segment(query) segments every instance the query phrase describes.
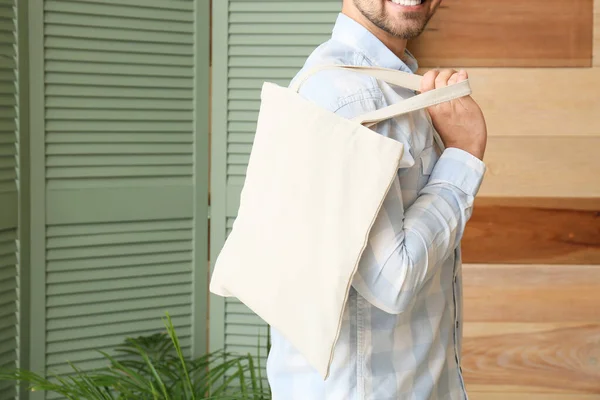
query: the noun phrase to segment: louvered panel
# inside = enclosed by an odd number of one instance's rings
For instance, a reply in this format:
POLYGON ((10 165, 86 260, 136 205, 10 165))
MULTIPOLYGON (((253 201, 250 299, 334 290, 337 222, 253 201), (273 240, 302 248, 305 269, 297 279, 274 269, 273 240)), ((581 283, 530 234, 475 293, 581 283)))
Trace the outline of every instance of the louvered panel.
MULTIPOLYGON (((190 45, 194 42, 190 35, 183 33, 168 32, 151 30, 150 25, 144 30, 135 30, 121 26, 116 27, 112 26, 105 26, 98 18, 94 18, 98 21, 93 31, 85 26, 77 26, 70 17, 64 17, 70 22, 64 23, 67 21, 47 22, 45 32, 48 36, 84 39, 103 40, 117 40, 120 38, 128 42, 152 43, 182 45, 186 44, 190 45)), ((108 74, 116 72, 109 67, 108 74)), ((53 65, 52 61, 48 60, 48 64, 53 65)), ((116 18, 118 15, 112 15, 111 18, 116 18)), ((179 76, 175 73, 170 76, 179 76)), ((82 4, 81 8, 85 8, 82 4)))
POLYGON ((166 331, 162 319, 167 311, 171 316, 186 354, 190 356, 194 337, 201 337, 193 331, 195 292, 193 268, 195 256, 200 246, 194 243, 198 224, 194 219, 197 160, 197 100, 195 96, 199 61, 196 57, 197 35, 195 1, 126 0, 44 0, 44 52, 46 220, 45 255, 45 365, 48 372, 72 373, 66 361, 72 362, 85 371, 105 366, 105 359, 96 350, 111 351, 126 338, 166 331))
POLYGON ((301 64, 296 68, 290 67, 268 68, 270 67, 260 68, 247 66, 245 67, 229 67, 229 76, 232 78, 253 78, 263 80, 282 79, 290 80, 298 71, 298 68, 302 66, 301 64))
POLYGON ((236 17, 232 15, 236 12, 243 13, 248 12, 281 13, 288 14, 290 19, 297 15, 300 17, 290 20, 290 22, 311 22, 311 16, 317 16, 324 13, 335 14, 340 12, 341 8, 341 2, 334 0, 316 0, 299 2, 295 0, 264 0, 260 1, 248 0, 229 0, 230 4, 229 9, 232 13, 229 21, 234 21, 236 17))
POLYGON ((193 226, 191 220, 173 220, 169 221, 145 222, 134 222, 126 224, 117 223, 108 223, 83 226, 51 226, 47 228, 47 233, 49 237, 57 238, 75 236, 86 234, 94 235, 110 233, 127 233, 134 234, 137 232, 142 232, 157 229, 165 231, 182 230, 190 230, 193 226))
MULTIPOLYGON (((71 352, 80 353, 86 350, 90 350, 89 346, 92 344, 94 349, 110 349, 122 344, 124 339, 121 333, 108 335, 84 340, 80 339, 65 341, 56 341, 51 344, 49 348, 49 355, 63 354, 71 352)), ((176 326, 178 337, 184 338, 183 340, 190 336, 190 330, 184 326, 180 326, 176 326)), ((144 335, 151 335, 156 333, 157 331, 155 327, 147 331, 139 330, 135 334, 144 335)), ((61 363, 60 359, 57 363, 57 365, 61 363)))
POLYGON ((121 307, 132 307, 130 303, 142 302, 147 304, 143 308, 147 308, 149 303, 154 305, 154 302, 167 301, 165 298, 179 295, 182 293, 186 293, 189 288, 189 283, 176 285, 165 285, 152 288, 151 296, 146 288, 133 288, 129 290, 123 290, 107 292, 81 293, 51 297, 47 299, 47 303, 48 307, 74 306, 80 304, 86 304, 91 310, 99 302, 122 302, 121 307))
POLYGON ((234 88, 228 92, 228 100, 246 100, 259 101, 260 97, 260 90, 246 89, 236 89, 234 88))
MULTIPOLYGON (((61 372, 71 373, 70 366, 66 365, 63 358, 63 353, 67 358, 68 360, 85 369, 97 368, 99 365, 103 367, 107 365, 106 360, 98 351, 106 352, 107 354, 118 355, 118 353, 111 350, 116 346, 123 344, 122 338, 116 338, 107 346, 103 346, 98 343, 95 345, 93 350, 83 350, 79 351, 71 349, 69 343, 69 352, 63 352, 61 351, 58 359, 54 359, 52 354, 48 354, 48 365, 53 371, 62 370, 61 372)), ((189 351, 190 343, 190 335, 180 338, 182 349, 187 352, 189 351)), ((154 330, 147 332, 151 334, 156 331, 154 330)))
POLYGON ((0 204, 7 205, 0 208, 0 229, 16 227, 17 185, 16 178, 17 158, 17 138, 16 109, 17 105, 16 74, 16 38, 15 33, 16 25, 15 21, 16 13, 13 0, 0 0, 0 132, 0 204))
MULTIPOLYGON (((128 42, 90 40, 85 38, 69 37, 51 37, 46 44, 46 48, 50 50, 53 49, 76 50, 80 52, 86 51, 105 52, 116 52, 121 58, 123 54, 148 55, 152 55, 157 53, 157 65, 161 65, 163 59, 169 56, 175 56, 174 60, 181 60, 181 57, 187 58, 193 56, 190 47, 186 45, 172 44, 128 42)), ((70 57, 77 57, 73 55, 70 57)))
MULTIPOLYGON (((259 90, 263 87, 264 80, 256 79, 243 79, 232 78, 228 79, 229 89, 252 89, 259 90)), ((285 79, 273 78, 274 79, 269 79, 269 81, 280 86, 287 86, 289 83, 289 79, 285 79)))
POLYGON ((229 299, 226 303, 226 307, 228 314, 228 323, 237 326, 246 326, 251 329, 255 329, 256 333, 260 332, 260 328, 263 327, 264 321, 253 313, 249 312, 248 308, 243 304, 237 300, 233 299, 229 299))
MULTIPOLYGON (((329 32, 331 29, 331 23, 338 15, 340 8, 332 7, 331 11, 321 11, 314 1, 309 12, 294 11, 299 7, 306 7, 302 4, 297 4, 292 7, 286 4, 286 10, 274 9, 271 4, 265 4, 265 2, 252 2, 252 5, 242 5, 243 1, 232 2, 231 10, 236 12, 230 16, 229 21, 232 27, 230 31, 236 26, 246 24, 254 26, 254 29, 263 30, 268 29, 265 24, 290 24, 294 26, 306 27, 314 24, 320 27, 321 30, 325 30, 329 32)), ((285 3, 285 1, 279 1, 276 3, 285 3)), ((322 6, 325 2, 317 3, 322 6)), ((295 29, 293 33, 298 33, 295 29)))
MULTIPOLYGON (((300 39, 306 35, 310 35, 311 39, 315 35, 327 34, 331 32, 331 28, 330 24, 326 23, 319 24, 314 22, 308 23, 276 23, 272 20, 269 24, 253 23, 242 23, 238 22, 230 24, 230 34, 235 35, 294 35, 291 44, 295 44, 294 37, 300 39)), ((303 44, 301 40, 297 42, 303 44)))
MULTIPOLYGON (((168 91, 151 87, 147 88, 136 88, 128 87, 122 88, 113 86, 109 92, 100 88, 74 86, 48 85, 45 92, 50 96, 48 101, 52 102, 65 101, 69 100, 60 98, 65 97, 78 97, 82 101, 101 101, 106 98, 112 99, 117 98, 126 101, 125 99, 131 99, 144 101, 144 99, 160 99, 193 100, 192 92, 185 88, 178 89, 174 87, 168 91)), ((73 106, 77 105, 73 102, 69 102, 73 106)))
MULTIPOLYGON (((17 122, 18 110, 18 65, 17 42, 17 15, 16 2, 12 0, 0 0, 0 369, 12 369, 19 366, 18 324, 19 296, 18 278, 19 274, 18 255, 18 215, 19 211, 18 196, 19 185, 18 176, 19 135, 17 122)), ((16 385, 12 382, 0 381, 0 399, 15 399, 18 393, 16 385)))
POLYGON ((251 355, 256 363, 260 362, 262 368, 263 384, 267 388, 266 370, 268 334, 268 327, 266 323, 243 304, 235 298, 225 298, 225 332, 224 339, 226 346, 226 350, 231 353, 239 355, 251 355))
POLYGON ((150 78, 143 76, 120 76, 116 74, 108 74, 104 77, 99 77, 91 73, 84 73, 71 75, 66 71, 55 72, 49 71, 46 75, 46 83, 53 84, 95 86, 99 85, 112 87, 153 88, 167 89, 174 88, 189 88, 193 80, 186 77, 167 77, 161 76, 150 78))
MULTIPOLYGON (((193 32, 193 28, 190 26, 189 21, 174 20, 170 21, 162 19, 166 15, 162 15, 160 20, 153 20, 149 18, 143 19, 139 19, 134 16, 128 16, 124 15, 118 20, 114 19, 114 7, 109 7, 108 12, 103 15, 98 12, 100 10, 92 4, 82 4, 78 11, 80 24, 78 26, 73 19, 61 12, 64 7, 59 3, 49 3, 46 9, 45 18, 45 22, 50 24, 77 27, 84 26, 103 28, 115 28, 122 29, 126 27, 131 30, 146 31, 158 31, 168 33, 181 33, 188 34, 193 32)), ((181 16, 180 12, 177 16, 181 16)))
POLYGON ((139 178, 138 185, 148 185, 148 178, 161 177, 192 177, 193 128, 194 28, 193 2, 173 2, 167 5, 156 2, 78 2, 55 0, 46 0, 45 5, 45 72, 47 85, 46 116, 47 167, 48 187, 52 190, 57 181, 83 178, 96 181, 97 186, 110 186, 119 178, 139 178), (130 159, 132 154, 138 155, 135 166, 130 159))
POLYGON ((234 199, 238 196, 244 181, 260 103, 260 88, 265 80, 286 86, 315 47, 330 36, 332 25, 340 9, 339 1, 306 2, 284 1, 264 1, 260 2, 237 0, 231 0, 229 7, 228 34, 228 51, 227 174, 228 191, 233 199, 229 200, 228 215, 234 216, 237 203, 234 199))
POLYGON ((48 60, 46 63, 46 72, 49 74, 53 73, 60 74, 73 72, 87 75, 100 74, 123 76, 138 74, 136 76, 160 77, 191 78, 192 74, 189 68, 185 66, 181 67, 171 65, 167 66, 159 66, 143 64, 145 68, 139 68, 140 63, 130 65, 125 63, 112 63, 105 60, 100 64, 93 64, 86 61, 54 61, 48 60))
POLYGON ((46 277, 47 313, 46 329, 47 345, 47 367, 57 371, 68 372, 67 359, 84 369, 97 367, 103 360, 101 355, 91 349, 102 348, 107 350, 123 341, 124 336, 135 336, 164 330, 162 319, 168 311, 176 325, 189 333, 181 337, 189 342, 192 310, 192 224, 190 220, 174 220, 175 221, 50 226, 47 231, 47 273, 46 277))
POLYGON ((47 0, 44 4, 44 18, 46 101, 46 165, 48 216, 49 222, 82 223, 108 222, 114 220, 168 219, 192 216, 192 200, 194 108, 194 2, 130 2, 47 0), (165 189, 165 184, 172 188, 172 193, 165 189))
MULTIPOLYGON (((112 356, 119 355, 114 351, 114 347, 123 343, 123 334, 114 335, 114 340, 106 347, 101 347, 92 341, 87 342, 93 346, 92 350, 87 350, 67 352, 60 352, 55 356, 49 353, 47 357, 48 371, 52 373, 61 374, 68 374, 73 372, 73 370, 66 360, 73 362, 80 369, 85 372, 106 367, 107 365, 106 358, 96 350, 103 351, 112 356)), ((191 331, 189 326, 178 325, 178 331, 181 331, 181 340, 186 346, 190 341, 190 335, 191 331)), ((155 333, 160 330, 163 325, 155 324, 151 330, 139 330, 138 332, 143 335, 150 335, 155 333)), ((183 349, 185 355, 188 356, 190 348, 187 346, 183 349)), ((51 344, 48 344, 48 349, 52 348, 51 344)))
POLYGON ((259 56, 272 58, 279 57, 292 57, 295 62, 300 57, 302 57, 314 50, 313 46, 298 45, 290 46, 276 46, 272 45, 268 46, 252 45, 239 46, 233 45, 229 47, 230 55, 232 58, 232 62, 242 62, 241 56, 250 56, 254 57, 259 56))
POLYGON ((226 234, 229 235, 233 226, 234 221, 235 223, 235 218, 233 217, 229 217, 227 218, 226 219, 226 234))
MULTIPOLYGON (((15 228, 10 229, 0 229, 0 369, 6 368, 11 369, 17 367, 18 355, 17 350, 18 346, 17 341, 17 310, 18 292, 17 277, 16 236, 17 232, 15 228)), ((0 382, 0 399, 10 399, 16 397, 16 390, 15 385, 4 382, 0 382)))
MULTIPOLYGON (((159 0, 137 1, 113 1, 99 0, 89 1, 85 0, 81 1, 75 1, 76 5, 71 4, 69 0, 57 1, 48 0, 44 3, 46 12, 61 12, 65 14, 73 14, 95 16, 102 16, 126 18, 134 18, 152 21, 158 24, 172 22, 172 21, 193 23, 194 18, 192 1, 175 1, 161 4, 159 0)), ((189 32, 193 32, 193 28, 189 28, 189 32)))

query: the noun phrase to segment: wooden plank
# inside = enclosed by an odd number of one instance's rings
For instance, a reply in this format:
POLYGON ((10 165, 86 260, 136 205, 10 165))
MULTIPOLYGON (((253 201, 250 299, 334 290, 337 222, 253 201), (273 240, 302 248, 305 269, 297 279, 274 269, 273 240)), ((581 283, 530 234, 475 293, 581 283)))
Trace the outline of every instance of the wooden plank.
POLYGON ((600 120, 597 116, 600 105, 600 96, 598 90, 600 86, 600 70, 584 68, 576 69, 553 68, 541 69, 489 69, 468 69, 474 98, 480 106, 485 116, 489 135, 494 136, 600 136, 600 120))
POLYGON ((510 393, 510 397, 506 397, 507 393, 502 391, 502 387, 496 392, 492 392, 469 390, 469 386, 467 386, 467 390, 470 400, 507 400, 507 398, 511 400, 598 400, 600 397, 598 394, 588 394, 566 393, 561 394, 541 393, 533 393, 525 391, 518 393, 510 393))
POLYGON ((599 323, 591 321, 589 322, 547 322, 543 323, 535 322, 468 322, 464 324, 463 335, 464 340, 476 339, 481 337, 501 335, 516 335, 514 334, 530 335, 563 329, 574 329, 585 328, 591 323, 599 323))
MULTIPOLYGON (((600 87, 600 70, 593 68, 469 68, 468 71, 474 99, 478 102, 485 116, 489 136, 600 136, 600 118, 597 118, 597 111, 600 107, 600 97, 596 88, 600 87)), ((432 68, 420 68, 418 73, 422 75, 432 68)))
MULTIPOLYGON (((495 399, 497 394, 503 393, 506 398, 536 398, 531 396, 535 394, 544 399, 571 399, 573 394, 600 394, 600 323, 591 323, 576 325, 565 324, 541 325, 539 330, 530 333, 526 328, 521 332, 503 332, 501 324, 486 324, 488 328, 477 335, 467 335, 464 340, 462 364, 465 378, 469 389, 482 394, 478 397, 495 399), (492 392, 484 397, 482 392, 492 392)), ((464 331, 469 331, 470 327, 467 323, 464 331)))
POLYGON ((533 197, 519 198, 487 197, 478 197, 476 201, 476 207, 490 207, 494 206, 517 207, 530 207, 540 209, 556 209, 577 210, 596 211, 600 210, 600 198, 537 198, 533 197))
POLYGON ((600 68, 600 0, 594 0, 594 31, 593 54, 593 65, 600 68))
MULTIPOLYGON (((462 241, 463 257, 465 263, 507 264, 600 264, 600 204, 593 210, 579 210, 564 208, 537 208, 533 203, 525 202, 526 206, 521 206, 515 201, 513 205, 482 205, 476 200, 473 214, 468 224, 462 241)), ((600 199, 594 199, 596 203, 600 203, 600 199)))
POLYGON ((487 166, 487 172, 479 194, 482 197, 535 197, 558 198, 567 197, 596 198, 600 197, 600 179, 597 174, 600 169, 600 159, 597 155, 597 151, 600 147, 600 136, 598 137, 510 137, 489 137, 488 144, 484 160, 487 166))
POLYGON ((463 329, 462 364, 466 382, 471 398, 491 399, 510 398, 525 399, 588 400, 587 396, 600 394, 600 306, 600 266, 496 265, 465 264, 463 272, 464 286, 464 325, 463 329))
POLYGON ((427 30, 410 44, 409 49, 417 56, 422 66, 485 66, 504 67, 541 66, 545 67, 570 66, 586 67, 592 64, 593 0, 533 0, 508 3, 504 0, 455 0, 451 2, 444 2, 437 15, 430 22, 427 30))
POLYGON ((495 265, 465 264, 463 273, 464 285, 464 317, 466 322, 540 323, 555 322, 579 322, 584 323, 600 321, 600 265, 495 265))

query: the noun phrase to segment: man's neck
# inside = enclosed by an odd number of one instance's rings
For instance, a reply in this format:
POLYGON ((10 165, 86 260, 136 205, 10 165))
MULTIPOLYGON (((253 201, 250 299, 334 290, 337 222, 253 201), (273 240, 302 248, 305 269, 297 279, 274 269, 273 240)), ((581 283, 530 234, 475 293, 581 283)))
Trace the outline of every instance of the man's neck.
POLYGON ((363 26, 375 36, 399 58, 404 61, 406 56, 405 53, 407 45, 407 40, 396 37, 391 35, 375 25, 364 16, 356 7, 348 5, 346 1, 342 9, 342 13, 354 20, 363 26))

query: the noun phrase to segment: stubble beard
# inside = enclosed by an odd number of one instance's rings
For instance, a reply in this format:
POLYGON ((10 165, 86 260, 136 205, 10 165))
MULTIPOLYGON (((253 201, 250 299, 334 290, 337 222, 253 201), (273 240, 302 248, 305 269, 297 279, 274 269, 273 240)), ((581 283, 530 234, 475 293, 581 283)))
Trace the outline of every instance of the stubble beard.
POLYGON ((354 3, 358 10, 374 25, 385 32, 394 37, 407 40, 413 39, 420 35, 425 29, 432 15, 423 16, 423 14, 418 12, 408 12, 403 14, 404 17, 402 23, 396 23, 388 17, 385 9, 377 10, 364 4, 362 0, 354 0, 354 3))

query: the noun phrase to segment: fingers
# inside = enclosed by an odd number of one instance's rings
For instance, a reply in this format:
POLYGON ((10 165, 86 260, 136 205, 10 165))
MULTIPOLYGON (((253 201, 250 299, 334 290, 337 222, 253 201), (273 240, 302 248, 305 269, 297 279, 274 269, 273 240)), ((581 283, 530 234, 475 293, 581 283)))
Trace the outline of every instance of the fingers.
POLYGON ((455 84, 460 81, 459 80, 460 73, 454 73, 450 78, 448 81, 448 86, 455 84))
POLYGON ((456 73, 456 71, 452 69, 447 69, 440 72, 435 80, 435 87, 438 88, 448 86, 448 82, 451 77, 456 73))
POLYGON ((468 75, 466 71, 464 70, 460 70, 456 75, 456 83, 464 81, 468 79, 468 75))
POLYGON ((436 79, 440 72, 441 71, 435 70, 429 70, 423 77, 421 83, 421 92, 424 92, 435 89, 435 83, 436 79))
POLYGON ((421 92, 425 92, 431 90, 455 84, 464 80, 468 79, 468 75, 466 71, 462 70, 458 71, 458 72, 452 69, 441 70, 432 70, 427 72, 423 77, 421 84, 421 92))

